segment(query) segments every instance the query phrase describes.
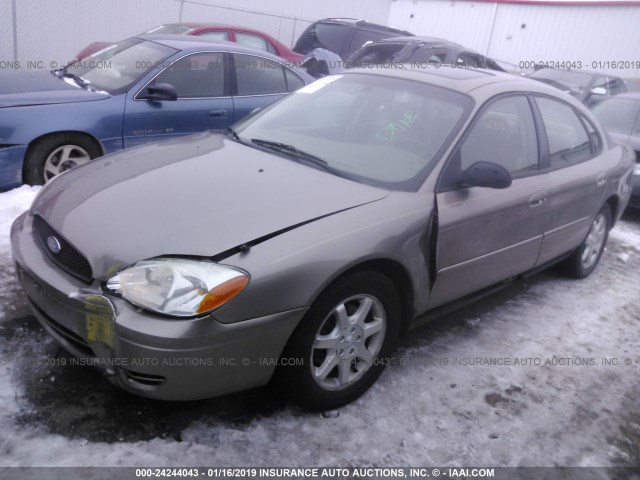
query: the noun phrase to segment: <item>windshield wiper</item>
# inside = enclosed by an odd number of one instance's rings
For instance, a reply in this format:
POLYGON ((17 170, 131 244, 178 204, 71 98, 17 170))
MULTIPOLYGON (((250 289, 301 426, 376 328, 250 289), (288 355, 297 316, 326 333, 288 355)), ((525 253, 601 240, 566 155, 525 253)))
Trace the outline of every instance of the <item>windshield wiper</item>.
POLYGON ((60 78, 70 78, 76 82, 80 87, 88 89, 91 82, 75 74, 68 72, 69 64, 65 67, 60 69, 52 70, 52 73, 60 78))
POLYGON ((306 161, 330 173, 343 178, 350 178, 339 170, 332 168, 326 160, 301 150, 294 146, 289 144, 254 138, 250 140, 256 145, 276 151, 286 154, 289 156, 297 159, 306 161))

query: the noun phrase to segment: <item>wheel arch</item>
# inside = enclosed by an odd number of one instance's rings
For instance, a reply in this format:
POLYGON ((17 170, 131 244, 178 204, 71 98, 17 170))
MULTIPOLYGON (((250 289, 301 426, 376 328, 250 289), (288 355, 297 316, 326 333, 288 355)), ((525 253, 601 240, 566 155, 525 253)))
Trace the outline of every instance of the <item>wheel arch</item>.
MULTIPOLYGON (((29 142, 24 158, 27 158, 37 144, 45 140, 59 136, 63 136, 68 135, 80 137, 94 144, 101 152, 101 156, 105 155, 105 149, 101 142, 94 136, 86 132, 74 130, 61 130, 63 131, 49 132, 47 133, 35 138, 29 142)), ((23 177, 26 164, 26 160, 23 164, 23 177)))
POLYGON ((408 331, 414 316, 414 298, 413 283, 407 269, 399 262, 395 260, 387 258, 375 258, 364 260, 349 266, 330 279, 319 291, 315 297, 314 302, 325 290, 338 281, 353 274, 365 271, 373 271, 378 272, 386 276, 394 283, 401 306, 401 318, 400 335, 402 336, 408 331))

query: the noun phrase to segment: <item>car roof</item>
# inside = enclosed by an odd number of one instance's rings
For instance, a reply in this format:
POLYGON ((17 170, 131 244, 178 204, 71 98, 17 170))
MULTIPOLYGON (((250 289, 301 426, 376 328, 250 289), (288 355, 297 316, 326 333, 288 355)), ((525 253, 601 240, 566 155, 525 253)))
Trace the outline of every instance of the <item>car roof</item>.
POLYGON ((486 89, 488 93, 481 96, 490 96, 503 92, 516 91, 535 92, 556 97, 572 103, 573 98, 561 91, 555 88, 538 81, 523 76, 486 69, 477 69, 454 67, 444 65, 439 67, 420 68, 407 63, 398 68, 387 68, 380 66, 376 68, 354 68, 341 73, 342 74, 364 73, 405 79, 423 83, 427 83, 467 94, 476 90, 486 89))
POLYGON ((392 43, 418 44, 427 46, 433 48, 437 48, 439 47, 457 51, 462 51, 480 55, 482 55, 475 50, 466 47, 462 45, 442 38, 425 36, 404 36, 400 37, 391 37, 377 40, 364 46, 392 43))
POLYGON ((619 99, 635 101, 640 101, 640 92, 629 92, 627 93, 623 93, 616 95, 613 96, 609 99, 619 99))
POLYGON ((578 74, 586 76, 592 77, 602 74, 599 72, 580 70, 571 70, 561 69, 547 68, 543 68, 535 71, 530 74, 531 75, 536 73, 557 72, 561 74, 578 74))
POLYGON ((319 20, 313 23, 334 23, 346 25, 351 25, 373 29, 380 30, 388 31, 398 33, 407 36, 411 36, 415 35, 410 32, 396 28, 374 23, 369 22, 365 20, 350 18, 324 18, 326 19, 319 20))
POLYGON ((254 54, 258 53, 263 57, 275 60, 279 62, 284 62, 284 59, 265 51, 242 46, 237 43, 212 39, 176 34, 145 34, 136 36, 138 38, 167 46, 179 50, 185 50, 203 48, 211 48, 216 46, 219 48, 236 53, 243 53, 254 54))
POLYGON ((185 22, 180 23, 170 23, 160 25, 162 26, 167 26, 174 25, 190 27, 196 29, 204 28, 208 28, 224 30, 236 30, 244 32, 252 32, 261 35, 279 43, 279 41, 270 35, 262 31, 252 28, 244 26, 226 24, 212 23, 205 23, 185 22))
POLYGON ((450 45, 463 48, 460 44, 441 38, 437 37, 423 36, 403 36, 399 37, 390 37, 378 40, 374 43, 392 42, 405 43, 424 43, 444 45, 450 45))

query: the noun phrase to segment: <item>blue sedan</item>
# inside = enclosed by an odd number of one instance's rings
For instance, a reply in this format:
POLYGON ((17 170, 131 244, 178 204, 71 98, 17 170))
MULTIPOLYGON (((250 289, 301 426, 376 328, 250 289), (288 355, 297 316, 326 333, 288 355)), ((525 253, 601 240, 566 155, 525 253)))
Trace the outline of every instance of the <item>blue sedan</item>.
POLYGON ((62 172, 100 156, 137 145, 206 130, 222 130, 256 109, 267 105, 310 82, 314 79, 295 66, 284 64, 281 58, 259 51, 224 42, 214 42, 177 35, 143 36, 128 39, 62 69, 43 72, 10 72, 0 75, 0 191, 25 183, 42 184, 62 172))

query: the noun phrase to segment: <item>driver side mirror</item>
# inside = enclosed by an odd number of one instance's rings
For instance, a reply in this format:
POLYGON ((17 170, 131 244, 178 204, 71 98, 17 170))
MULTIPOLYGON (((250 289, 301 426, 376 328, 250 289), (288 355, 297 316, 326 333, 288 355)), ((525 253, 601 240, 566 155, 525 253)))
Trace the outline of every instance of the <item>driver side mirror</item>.
POLYGON ((161 83, 157 84, 148 86, 138 98, 151 101, 173 101, 177 100, 177 92, 176 88, 172 85, 167 83, 161 83))
POLYGON ((462 181, 464 186, 475 186, 498 189, 504 189, 510 187, 512 182, 510 173, 503 167, 494 163, 481 161, 473 164, 466 170, 463 173, 462 181))
POLYGON ((593 87, 590 91, 591 94, 593 95, 602 96, 607 94, 607 92, 606 88, 602 87, 593 87))

